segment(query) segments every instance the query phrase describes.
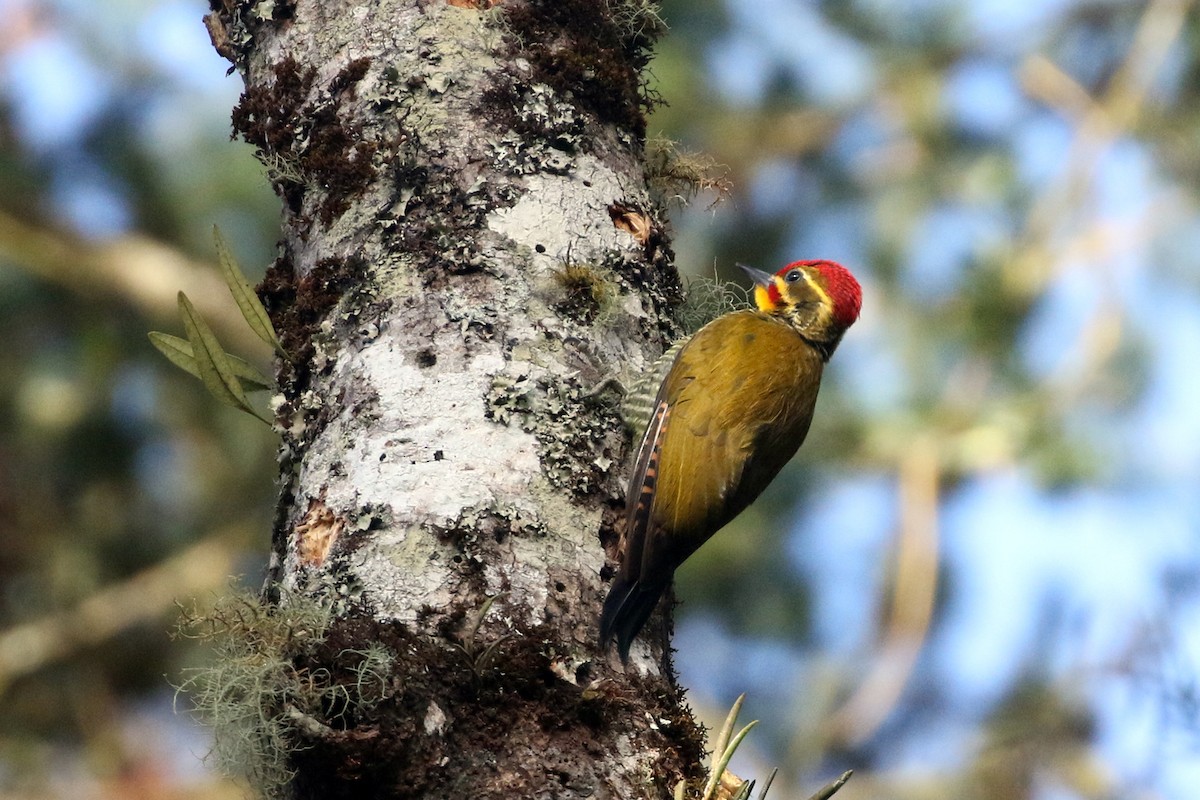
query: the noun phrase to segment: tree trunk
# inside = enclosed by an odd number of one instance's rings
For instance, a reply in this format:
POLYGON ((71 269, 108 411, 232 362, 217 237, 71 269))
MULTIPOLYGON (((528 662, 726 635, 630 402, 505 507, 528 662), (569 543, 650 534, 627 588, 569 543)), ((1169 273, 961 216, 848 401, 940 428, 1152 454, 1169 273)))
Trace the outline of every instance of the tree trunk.
POLYGON ((667 623, 649 625, 628 669, 597 647, 597 621, 622 516, 627 438, 608 379, 627 381, 676 333, 671 312, 680 289, 641 167, 646 93, 641 77, 657 27, 652 8, 637 0, 512 2, 407 0, 216 0, 207 22, 215 47, 241 71, 246 89, 233 114, 235 130, 256 147, 285 206, 280 254, 259 290, 291 360, 280 362, 276 414, 283 434, 281 492, 269 593, 279 612, 317 600, 334 614, 305 647, 284 654, 324 700, 306 709, 284 700, 289 779, 271 792, 293 797, 667 797, 678 780, 700 778, 701 734, 681 700, 667 649, 667 623))

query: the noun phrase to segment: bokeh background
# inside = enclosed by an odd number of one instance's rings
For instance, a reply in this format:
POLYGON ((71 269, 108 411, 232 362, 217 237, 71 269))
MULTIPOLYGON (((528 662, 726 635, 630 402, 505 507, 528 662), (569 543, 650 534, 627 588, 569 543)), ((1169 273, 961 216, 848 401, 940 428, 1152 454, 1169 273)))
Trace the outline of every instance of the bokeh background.
MULTIPOLYGON (((846 767, 857 771, 839 798, 1166 798, 1200 798, 1200 382, 1200 24, 1190 2, 1097 0, 667 0, 661 13, 671 29, 651 70, 666 105, 652 115, 651 129, 728 167, 729 199, 702 194, 672 218, 679 267, 695 275, 723 274, 735 260, 772 268, 795 258, 832 257, 851 267, 865 284, 864 314, 835 357, 808 445, 762 500, 680 570, 676 660, 695 707, 715 725, 740 691, 750 695, 742 719, 762 719, 736 764, 748 776, 781 767, 771 798, 801 798, 846 767)), ((258 422, 216 403, 148 347, 146 330, 178 332, 173 293, 185 288, 232 350, 266 365, 215 274, 210 229, 218 223, 252 276, 272 259, 279 207, 248 147, 229 140, 229 113, 241 86, 207 42, 201 0, 0 0, 0 798, 238 798, 242 790, 205 766, 206 731, 173 707, 172 687, 206 657, 202 647, 169 637, 181 601, 216 596, 234 574, 251 587, 260 580, 274 495, 274 438, 258 422)))

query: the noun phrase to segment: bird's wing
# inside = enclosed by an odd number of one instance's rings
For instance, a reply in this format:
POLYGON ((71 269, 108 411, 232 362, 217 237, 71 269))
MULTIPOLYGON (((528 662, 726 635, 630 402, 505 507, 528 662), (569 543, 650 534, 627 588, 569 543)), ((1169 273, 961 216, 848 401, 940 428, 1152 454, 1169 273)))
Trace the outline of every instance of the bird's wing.
POLYGON ((656 438, 658 468, 642 552, 642 573, 671 570, 754 500, 798 448, 808 428, 820 378, 820 359, 789 326, 750 312, 718 318, 710 335, 697 335, 679 356, 663 387, 671 421, 656 438), (747 360, 747 352, 753 352, 757 361, 747 360))
POLYGON ((642 582, 642 556, 647 539, 657 479, 661 439, 670 422, 671 408, 661 397, 656 402, 640 444, 627 496, 626 524, 621 549, 623 555, 621 567, 611 586, 602 611, 600 623, 600 640, 605 646, 615 634, 622 662, 627 660, 631 643, 652 612, 669 579, 669 574, 642 582))
POLYGON ((790 327, 752 312, 739 312, 719 318, 694 337, 679 352, 661 385, 640 444, 628 491, 622 565, 606 600, 601 619, 601 640, 607 643, 614 634, 623 660, 628 655, 629 644, 648 619, 677 566, 709 537, 749 505, 792 455, 806 434, 820 377, 821 359, 790 327), (761 361, 747 362, 748 351, 761 361))
POLYGON ((622 549, 626 560, 630 567, 640 563, 645 539, 649 524, 655 496, 662 439, 669 425, 672 409, 665 399, 660 398, 656 403, 640 445, 626 500, 626 541, 622 549))

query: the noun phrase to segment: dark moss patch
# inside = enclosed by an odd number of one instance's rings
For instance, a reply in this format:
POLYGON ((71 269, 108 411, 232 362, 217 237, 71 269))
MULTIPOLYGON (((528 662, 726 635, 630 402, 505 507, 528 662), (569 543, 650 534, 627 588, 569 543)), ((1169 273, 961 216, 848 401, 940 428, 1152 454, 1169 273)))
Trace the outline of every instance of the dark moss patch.
POLYGON ((619 125, 640 140, 644 138, 646 125, 645 114, 657 101, 642 80, 642 71, 650 61, 659 30, 654 18, 639 16, 643 10, 633 3, 616 2, 598 3, 593 0, 530 0, 505 4, 506 27, 513 32, 518 52, 528 60, 532 68, 531 83, 543 83, 554 88, 561 97, 573 96, 579 105, 593 114, 602 122, 619 125))
POLYGON ((186 615, 185 628, 212 643, 220 658, 186 684, 199 710, 215 725, 221 766, 247 778, 263 795, 302 799, 424 796, 489 798, 542 797, 603 795, 606 762, 618 736, 636 735, 664 755, 652 768, 659 786, 668 789, 680 776, 697 777, 702 763, 697 730, 672 683, 633 675, 588 684, 598 667, 579 667, 573 684, 556 669, 556 627, 517 621, 531 619, 529 607, 510 606, 478 627, 467 622, 476 609, 457 608, 436 613, 443 619, 435 634, 420 633, 395 621, 377 621, 358 606, 347 607, 341 617, 330 617, 330 607, 294 593, 277 608, 248 595, 231 598, 206 615, 186 615), (497 780, 497 766, 504 768, 505 780, 497 780), (474 641, 462 641, 469 628, 474 641))
POLYGON ((683 329, 679 323, 679 314, 684 304, 685 292, 677 270, 673 266, 673 251, 664 242, 660 242, 651 261, 627 257, 621 254, 611 254, 602 261, 601 268, 647 300, 654 309, 649 319, 656 329, 645 331, 667 343, 675 341, 683 335, 683 329))
POLYGON ((693 785, 702 785, 706 775, 706 769, 709 759, 703 728, 696 723, 693 713, 681 696, 673 665, 668 663, 669 683, 638 675, 632 676, 630 681, 639 693, 649 693, 653 698, 652 705, 661 710, 670 736, 663 737, 664 755, 653 765, 653 782, 662 789, 662 796, 667 796, 677 782, 683 778, 693 785))
MULTIPOLYGON (((374 180, 378 173, 374 158, 378 150, 378 144, 364 138, 362 125, 358 124, 346 124, 340 120, 337 103, 329 103, 316 110, 311 118, 312 132, 307 146, 301 156, 301 168, 325 190, 325 197, 317 212, 322 223, 327 225, 348 208, 350 200, 374 180)), ((359 58, 351 62, 332 79, 328 92, 333 99, 344 93, 353 94, 353 87, 363 78, 372 61, 367 58, 359 58)))
POLYGON ((436 632, 423 634, 395 621, 379 621, 353 602, 331 617, 331 607, 306 595, 290 594, 284 604, 269 607, 250 594, 233 598, 211 613, 185 620, 188 629, 213 642, 220 659, 187 683, 198 709, 214 723, 223 767, 246 777, 265 796, 340 798, 429 796, 490 798, 547 797, 603 795, 607 758, 619 737, 633 735, 663 755, 651 767, 659 795, 666 796, 679 777, 698 778, 704 761, 701 734, 679 696, 668 656, 664 656, 664 679, 634 674, 608 675, 603 662, 577 665, 572 683, 564 673, 558 634, 575 629, 571 622, 533 623, 533 610, 502 598, 503 614, 489 614, 477 625, 479 607, 426 608, 418 615, 426 626, 436 617, 436 632), (506 779, 497 780, 498 765, 506 779))
POLYGON ((327 258, 318 262, 310 273, 298 281, 288 252, 284 251, 268 269, 257 291, 285 350, 291 358, 281 366, 280 384, 289 398, 293 398, 311 384, 311 360, 315 352, 313 338, 321 323, 336 306, 346 291, 364 282, 368 267, 362 259, 327 258))
POLYGON ((354 698, 364 672, 362 652, 366 646, 389 654, 392 671, 370 694, 374 702, 333 707, 323 736, 299 734, 293 786, 297 798, 341 798, 427 796, 493 798, 602 795, 604 775, 600 771, 616 730, 624 734, 633 726, 665 754, 654 770, 666 797, 671 784, 682 775, 698 779, 704 750, 688 711, 665 685, 637 679, 621 686, 612 680, 605 691, 589 692, 558 677, 552 672, 553 632, 545 626, 519 624, 507 634, 493 630, 479 633, 489 644, 504 636, 487 668, 478 671, 455 643, 455 630, 447 628, 444 640, 419 635, 400 625, 360 617, 335 620, 318 648, 297 664, 297 668, 341 686, 354 698), (655 719, 668 720, 669 737, 644 725, 646 711, 655 719), (496 780, 496 765, 505 765, 506 780, 496 780))
POLYGON ((271 18, 273 22, 281 22, 294 19, 295 15, 296 0, 275 0, 271 18))
POLYGON ((280 164, 271 162, 292 158, 301 118, 301 110, 309 95, 315 76, 315 68, 302 66, 289 55, 272 67, 273 80, 267 85, 248 86, 233 109, 231 116, 234 135, 240 134, 245 141, 255 146, 260 160, 272 170, 271 179, 275 189, 293 213, 299 213, 303 185, 298 170, 291 171, 280 169, 280 164))
POLYGON ((445 275, 464 275, 485 272, 490 268, 478 240, 480 232, 487 229, 486 218, 496 210, 511 206, 520 194, 515 186, 491 181, 474 183, 466 188, 460 185, 461 173, 430 165, 419 167, 414 165, 397 167, 395 184, 404 190, 403 220, 383 220, 384 227, 394 227, 400 240, 395 249, 414 255, 418 262, 427 289, 442 289, 445 275))
POLYGON ((281 253, 268 268, 261 283, 256 288, 256 292, 268 314, 284 349, 290 353, 299 346, 303 346, 301 333, 298 329, 291 309, 296 299, 295 270, 288 250, 284 248, 281 253))
POLYGON ((327 225, 348 207, 351 199, 377 177, 378 170, 373 161, 379 146, 366 138, 361 124, 344 122, 339 113, 341 98, 348 93, 352 98, 354 85, 362 79, 370 65, 370 59, 362 58, 352 61, 333 78, 325 92, 314 92, 316 70, 310 66, 302 66, 290 55, 271 67, 272 79, 265 84, 248 87, 231 113, 234 131, 257 148, 259 158, 266 165, 274 187, 293 214, 300 214, 305 192, 315 185, 325 194, 316 211, 321 222, 327 225))
POLYGON ((369 57, 361 57, 351 61, 332 79, 328 90, 330 95, 334 96, 346 90, 353 92, 353 88, 366 74, 372 62, 369 57))

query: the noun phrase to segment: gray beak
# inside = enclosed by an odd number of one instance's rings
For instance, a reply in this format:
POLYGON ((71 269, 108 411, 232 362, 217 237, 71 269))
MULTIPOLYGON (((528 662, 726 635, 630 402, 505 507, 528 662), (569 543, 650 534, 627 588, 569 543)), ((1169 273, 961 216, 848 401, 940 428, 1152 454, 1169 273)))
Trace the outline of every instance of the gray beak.
POLYGON ((737 262, 736 266, 745 272, 753 282, 765 288, 772 284, 774 276, 769 273, 760 270, 737 262))

